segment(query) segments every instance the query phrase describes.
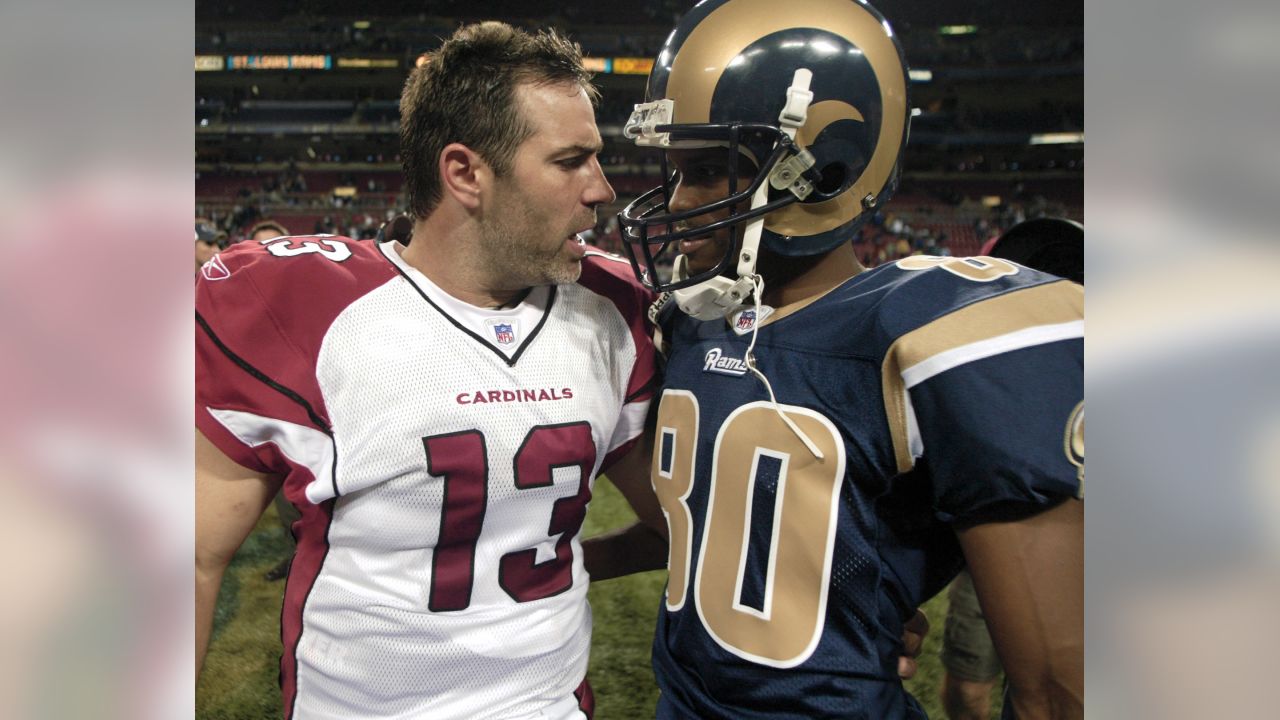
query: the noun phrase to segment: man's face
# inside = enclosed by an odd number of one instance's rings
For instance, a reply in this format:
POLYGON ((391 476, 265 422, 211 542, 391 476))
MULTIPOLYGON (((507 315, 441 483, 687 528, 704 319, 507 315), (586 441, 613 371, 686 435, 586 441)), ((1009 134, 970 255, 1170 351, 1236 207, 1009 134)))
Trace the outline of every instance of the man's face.
MULTIPOLYGON (((708 148, 704 149, 668 151, 668 161, 677 172, 677 183, 668 204, 669 210, 674 213, 687 211, 725 198, 730 195, 730 178, 735 173, 733 165, 733 151, 727 148, 708 148)), ((730 244, 740 241, 744 225, 740 224, 709 234, 679 241, 678 251, 687 257, 690 274, 704 272, 712 268, 723 259, 730 244)), ((736 172, 737 178, 735 192, 741 192, 749 186, 756 172, 754 165, 744 157, 739 155, 736 172)), ((677 224, 677 229, 695 228, 729 217, 730 211, 726 208, 718 211, 697 216, 677 224)), ((750 203, 745 201, 737 210, 744 212, 750 203)))
POLYGON ((533 132, 516 150, 510 173, 495 179, 491 205, 481 223, 481 247, 491 266, 507 279, 510 289, 574 282, 579 276, 585 248, 578 243, 577 234, 596 225, 596 206, 613 201, 615 194, 605 178, 596 156, 603 146, 589 98, 577 83, 538 85, 526 83, 517 87, 515 94, 520 111, 533 132))

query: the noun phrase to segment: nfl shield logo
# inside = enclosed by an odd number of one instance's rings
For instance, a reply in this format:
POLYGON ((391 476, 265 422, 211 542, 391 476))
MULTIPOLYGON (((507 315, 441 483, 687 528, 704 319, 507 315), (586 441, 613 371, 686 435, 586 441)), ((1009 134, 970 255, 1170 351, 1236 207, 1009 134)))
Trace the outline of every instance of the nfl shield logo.
POLYGON ((504 324, 500 323, 492 326, 498 343, 503 345, 510 344, 516 339, 511 324, 504 324))
POLYGON ((737 320, 736 327, 739 330, 747 330, 753 327, 756 317, 756 311, 753 309, 747 309, 742 311, 737 320))

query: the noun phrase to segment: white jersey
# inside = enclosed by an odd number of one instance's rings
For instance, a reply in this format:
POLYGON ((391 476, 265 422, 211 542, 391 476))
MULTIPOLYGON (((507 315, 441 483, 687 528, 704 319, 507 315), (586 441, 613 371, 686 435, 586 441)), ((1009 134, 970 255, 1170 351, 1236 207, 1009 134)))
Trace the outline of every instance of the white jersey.
POLYGON ((596 474, 627 450, 641 433, 655 372, 644 314, 649 295, 635 284, 628 264, 598 253, 588 254, 578 283, 537 290, 513 311, 462 310, 399 258, 394 245, 327 237, 292 237, 239 245, 207 263, 197 284, 197 427, 224 453, 246 467, 285 475, 285 494, 302 512, 282 616, 282 675, 286 718, 517 718, 578 716, 572 694, 584 681, 590 644, 591 618, 578 535, 596 474))

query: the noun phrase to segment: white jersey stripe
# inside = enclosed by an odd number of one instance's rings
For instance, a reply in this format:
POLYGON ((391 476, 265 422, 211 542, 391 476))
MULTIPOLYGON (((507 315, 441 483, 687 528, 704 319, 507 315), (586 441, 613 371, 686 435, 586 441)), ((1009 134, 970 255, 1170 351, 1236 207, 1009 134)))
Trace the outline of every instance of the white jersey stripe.
POLYGON ((608 445, 609 453, 642 434, 650 403, 648 400, 629 403, 623 406, 618 421, 608 445))
POLYGON ((908 390, 904 388, 902 391, 904 412, 907 426, 908 449, 913 459, 921 457, 924 452, 923 441, 914 407, 908 390))
POLYGON ((334 447, 331 439, 320 430, 279 419, 266 417, 248 412, 223 409, 208 408, 208 412, 244 444, 255 447, 268 443, 276 445, 284 455, 297 464, 309 469, 315 479, 306 486, 306 494, 309 501, 317 504, 334 497, 333 482, 334 447))
POLYGON ((940 373, 967 363, 1015 350, 1072 338, 1082 338, 1084 333, 1084 320, 1077 320, 1065 323, 1035 326, 956 347, 928 358, 902 371, 902 377, 906 387, 910 388, 940 373))

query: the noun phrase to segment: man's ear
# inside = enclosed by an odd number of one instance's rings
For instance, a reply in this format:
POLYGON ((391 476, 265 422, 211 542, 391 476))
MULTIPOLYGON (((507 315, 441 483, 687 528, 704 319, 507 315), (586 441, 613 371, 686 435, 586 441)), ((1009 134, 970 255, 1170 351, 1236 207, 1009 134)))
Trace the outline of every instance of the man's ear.
POLYGON ((479 154, 461 143, 451 143, 442 150, 439 159, 439 173, 442 183, 442 191, 453 197, 466 208, 473 209, 478 206, 483 190, 492 179, 492 170, 479 154))

